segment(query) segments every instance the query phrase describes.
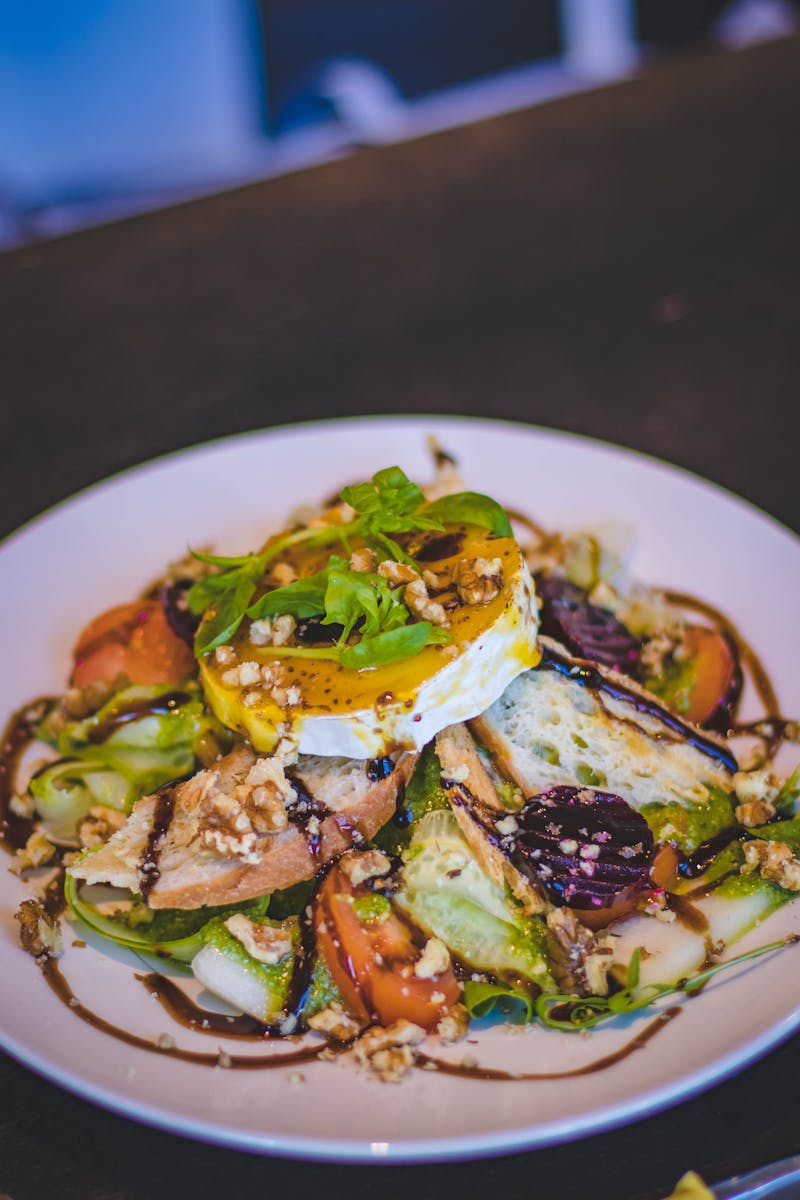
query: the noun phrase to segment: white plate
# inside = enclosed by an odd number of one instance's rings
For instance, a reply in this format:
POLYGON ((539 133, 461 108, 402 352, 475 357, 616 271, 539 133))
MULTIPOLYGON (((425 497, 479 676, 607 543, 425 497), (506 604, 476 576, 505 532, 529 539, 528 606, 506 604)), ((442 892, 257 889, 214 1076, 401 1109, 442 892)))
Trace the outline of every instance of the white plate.
MULTIPOLYGON (((432 431, 458 456, 469 486, 530 512, 549 527, 574 527, 606 517, 633 520, 639 536, 636 574, 708 598, 728 612, 751 638, 776 681, 784 712, 800 715, 800 678, 796 669, 796 598, 800 591, 800 545, 785 530, 739 500, 687 474, 635 454, 579 438, 514 425, 471 420, 400 418, 343 421, 242 436, 159 460, 92 489, 33 522, 0 548, 4 642, 0 713, 7 713, 35 695, 61 689, 68 670, 70 644, 88 617, 135 594, 186 546, 213 543, 227 551, 253 547, 302 499, 320 497, 393 461, 419 480, 430 476, 423 435, 432 431)), ((800 950, 792 949, 715 981, 648 1045, 609 1070, 577 1079, 540 1083, 486 1083, 417 1071, 394 1087, 373 1081, 340 1062, 303 1067, 304 1081, 291 1080, 289 1070, 242 1072, 205 1068, 135 1050, 84 1025, 51 995, 32 959, 18 949, 12 913, 26 889, 0 870, 0 971, 4 986, 0 1031, 7 1051, 63 1087, 127 1115, 188 1136, 262 1152, 341 1160, 429 1160, 499 1153, 582 1136, 651 1113, 724 1078, 790 1034, 800 1022, 796 985, 800 950)), ((62 966, 79 997, 102 1015, 149 1038, 171 1029, 168 1017, 132 978, 137 959, 94 945, 67 949, 62 966)), ((603 1027, 587 1038, 535 1029, 519 1033, 488 1029, 460 1050, 487 1065, 539 1071, 562 1071, 612 1052, 650 1020, 648 1014, 626 1027, 603 1027)), ((800 902, 781 910, 746 941, 753 946, 800 929, 800 902)), ((208 1039, 173 1028, 180 1045, 209 1050, 208 1039)))

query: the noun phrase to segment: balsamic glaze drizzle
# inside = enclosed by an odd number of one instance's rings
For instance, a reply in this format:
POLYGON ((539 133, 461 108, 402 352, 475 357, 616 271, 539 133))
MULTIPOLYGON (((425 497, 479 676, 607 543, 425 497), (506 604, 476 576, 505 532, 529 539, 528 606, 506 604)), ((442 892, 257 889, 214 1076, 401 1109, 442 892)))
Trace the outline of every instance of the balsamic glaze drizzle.
POLYGON ((654 717, 682 739, 694 746, 698 751, 715 760, 732 773, 738 771, 738 764, 731 751, 706 737, 695 728, 683 721, 664 706, 600 672, 596 665, 587 660, 567 658, 546 645, 542 650, 541 668, 552 670, 594 692, 600 692, 631 705, 638 711, 654 717))

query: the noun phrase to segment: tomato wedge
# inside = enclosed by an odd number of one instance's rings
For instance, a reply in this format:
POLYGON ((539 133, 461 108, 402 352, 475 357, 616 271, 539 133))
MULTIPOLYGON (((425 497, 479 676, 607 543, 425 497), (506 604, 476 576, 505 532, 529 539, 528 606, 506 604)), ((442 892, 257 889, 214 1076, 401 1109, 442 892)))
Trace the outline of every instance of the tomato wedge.
POLYGON ((349 1011, 361 1020, 388 1025, 404 1017, 427 1030, 434 1029, 447 1010, 458 1001, 461 991, 451 966, 432 979, 420 979, 414 973, 414 965, 421 953, 408 926, 393 911, 379 920, 361 920, 354 904, 355 900, 373 895, 366 887, 354 888, 340 867, 333 867, 324 879, 315 902, 314 923, 318 946, 349 1011))
POLYGON ((74 650, 73 685, 82 688, 98 682, 112 682, 120 675, 126 676, 131 684, 153 686, 163 684, 178 684, 197 668, 192 648, 171 630, 159 599, 136 601, 116 607, 98 616, 82 631, 74 650))
POLYGON ((709 722, 729 705, 731 699, 737 697, 740 684, 738 662, 729 640, 718 631, 704 626, 694 625, 687 630, 687 649, 694 666, 694 680, 689 696, 688 707, 684 714, 687 719, 701 725, 709 722))

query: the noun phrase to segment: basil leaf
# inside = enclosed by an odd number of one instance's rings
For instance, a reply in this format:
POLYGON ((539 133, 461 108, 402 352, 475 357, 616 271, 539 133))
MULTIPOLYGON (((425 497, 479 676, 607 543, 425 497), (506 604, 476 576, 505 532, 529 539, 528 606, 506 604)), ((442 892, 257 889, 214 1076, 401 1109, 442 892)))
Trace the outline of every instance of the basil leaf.
POLYGON ((252 619, 257 619, 290 613, 302 620, 325 614, 325 596, 328 578, 327 569, 266 593, 247 609, 247 615, 252 619))
POLYGON ((232 568, 244 566, 257 563, 260 557, 251 552, 245 555, 239 556, 221 556, 191 551, 192 556, 199 561, 204 563, 222 568, 232 568))
POLYGON ((414 656, 427 645, 452 641, 451 635, 425 621, 423 621, 389 630, 368 638, 364 638, 355 645, 343 647, 340 653, 340 661, 343 666, 350 669, 362 669, 402 660, 414 656))
POLYGON ((365 637, 371 637, 378 633, 380 624, 378 584, 386 584, 380 576, 355 572, 343 565, 329 568, 327 588, 325 594, 325 611, 324 624, 339 624, 344 626, 339 645, 345 644, 356 622, 363 618, 365 637))
POLYGON ((527 993, 518 991, 501 984, 468 980, 464 984, 463 1002, 471 1017, 480 1018, 495 1013, 507 1013, 516 1011, 526 1023, 531 1022, 533 1015, 533 1001, 527 993))
POLYGON ((472 492, 461 492, 439 498, 426 506, 420 516, 433 518, 446 524, 468 523, 489 529, 495 536, 512 537, 513 533, 509 519, 503 507, 489 496, 472 492))
POLYGON ((420 488, 410 480, 398 466, 393 466, 374 473, 371 481, 343 488, 340 494, 342 499, 362 515, 379 513, 408 514, 419 508, 424 502, 424 496, 420 488))
POLYGON ((256 587, 256 581, 244 573, 238 577, 234 584, 214 600, 215 610, 213 616, 202 624, 195 639, 195 654, 199 657, 207 654, 218 646, 227 642, 235 633, 241 623, 256 587))

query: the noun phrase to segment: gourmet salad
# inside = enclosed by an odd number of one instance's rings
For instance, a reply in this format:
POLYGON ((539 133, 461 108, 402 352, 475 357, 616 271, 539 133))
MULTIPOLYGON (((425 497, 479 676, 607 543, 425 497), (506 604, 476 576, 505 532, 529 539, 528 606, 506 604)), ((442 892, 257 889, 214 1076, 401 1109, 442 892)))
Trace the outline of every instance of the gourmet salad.
POLYGON ((59 970, 64 922, 131 949, 151 965, 143 982, 173 1016, 195 1030, 287 1043, 294 1058, 348 1054, 389 1082, 416 1066, 442 1068, 435 1045, 462 1040, 472 1021, 486 1017, 576 1031, 646 1008, 666 994, 696 991, 722 967, 785 945, 777 941, 733 959, 730 944, 800 892, 800 770, 779 779, 773 761, 781 741, 798 742, 798 724, 784 718, 757 655, 723 615, 698 599, 633 583, 619 530, 553 533, 462 485, 453 458, 435 446, 436 480, 423 490, 394 465, 300 513, 253 553, 230 558, 196 549, 138 597, 93 619, 76 641, 72 674, 64 695, 33 700, 8 722, 0 764, 2 832, 13 870, 35 888, 18 910, 20 940, 76 1016, 156 1052, 252 1067, 255 1058, 181 1051, 172 1035, 148 1042, 95 1017, 59 970), (178 966, 241 1016, 200 1008, 174 980, 178 966), (745 676, 761 696, 762 719, 736 722, 745 676))

